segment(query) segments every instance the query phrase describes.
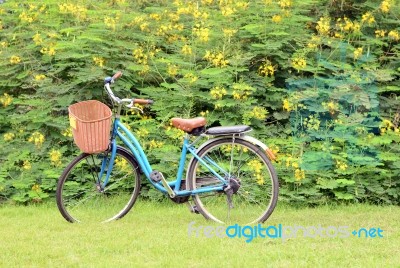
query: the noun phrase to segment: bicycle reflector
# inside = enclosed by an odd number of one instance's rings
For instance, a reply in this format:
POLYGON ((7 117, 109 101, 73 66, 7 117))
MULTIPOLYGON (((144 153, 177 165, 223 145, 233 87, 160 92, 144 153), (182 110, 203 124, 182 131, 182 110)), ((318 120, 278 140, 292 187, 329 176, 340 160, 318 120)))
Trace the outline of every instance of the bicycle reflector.
POLYGON ((265 151, 267 155, 271 161, 276 161, 277 158, 270 148, 267 147, 265 150, 265 151))

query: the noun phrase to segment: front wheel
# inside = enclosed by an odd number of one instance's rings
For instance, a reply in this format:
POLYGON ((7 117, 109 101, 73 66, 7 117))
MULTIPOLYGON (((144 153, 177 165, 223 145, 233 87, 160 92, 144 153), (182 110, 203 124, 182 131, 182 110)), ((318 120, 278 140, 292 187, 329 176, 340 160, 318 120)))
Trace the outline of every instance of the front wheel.
POLYGON ((60 177, 58 182, 56 194, 58 208, 64 218, 70 222, 106 222, 122 218, 123 216, 127 214, 134 204, 140 191, 140 174, 138 165, 131 155, 122 149, 118 147, 116 154, 114 165, 109 177, 109 181, 104 186, 104 182, 111 153, 107 152, 96 154, 88 154, 84 153, 75 158, 66 168, 60 177), (106 167, 103 176, 99 178, 102 165, 106 167))
POLYGON ((188 181, 190 189, 193 190, 211 186, 222 186, 225 190, 201 193, 194 196, 194 200, 197 210, 207 219, 222 223, 231 224, 235 223, 240 224, 262 223, 272 214, 277 202, 279 186, 276 173, 269 159, 263 150, 257 146, 245 140, 238 138, 226 137, 211 142, 199 150, 198 156, 216 171, 227 183, 231 181, 231 186, 236 192, 231 195, 227 194, 226 187, 210 170, 203 165, 195 157, 188 169, 188 181))

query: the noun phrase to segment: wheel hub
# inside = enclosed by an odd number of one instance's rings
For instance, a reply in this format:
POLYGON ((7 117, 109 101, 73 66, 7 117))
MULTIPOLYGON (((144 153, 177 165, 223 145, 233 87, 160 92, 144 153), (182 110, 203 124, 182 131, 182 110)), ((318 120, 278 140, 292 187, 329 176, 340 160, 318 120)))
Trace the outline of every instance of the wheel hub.
POLYGON ((223 188, 224 192, 229 195, 232 195, 236 193, 239 189, 241 184, 239 179, 237 178, 229 178, 228 185, 225 185, 223 188))

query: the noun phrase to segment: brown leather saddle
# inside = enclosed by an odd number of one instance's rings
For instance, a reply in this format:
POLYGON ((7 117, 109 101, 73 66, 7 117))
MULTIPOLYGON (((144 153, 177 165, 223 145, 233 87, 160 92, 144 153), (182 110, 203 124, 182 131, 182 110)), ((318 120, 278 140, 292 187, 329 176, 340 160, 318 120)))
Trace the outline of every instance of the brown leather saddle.
POLYGON ((197 117, 195 118, 188 119, 178 118, 172 118, 171 121, 173 126, 186 132, 193 135, 198 135, 204 132, 205 130, 205 126, 207 123, 206 119, 203 117, 197 117))

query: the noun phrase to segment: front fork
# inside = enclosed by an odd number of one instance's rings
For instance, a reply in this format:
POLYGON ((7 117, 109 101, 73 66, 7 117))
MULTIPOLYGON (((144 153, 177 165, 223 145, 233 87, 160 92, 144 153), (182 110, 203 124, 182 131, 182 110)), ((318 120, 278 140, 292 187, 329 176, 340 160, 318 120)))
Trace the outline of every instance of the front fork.
POLYGON ((109 181, 110 174, 113 168, 116 155, 117 148, 115 139, 110 142, 111 150, 106 152, 102 159, 101 168, 101 169, 98 176, 98 180, 96 184, 97 190, 100 192, 104 192, 104 190, 106 186, 109 181), (106 172, 104 181, 102 178, 105 172, 106 172), (111 152, 111 156, 109 155, 111 152))

